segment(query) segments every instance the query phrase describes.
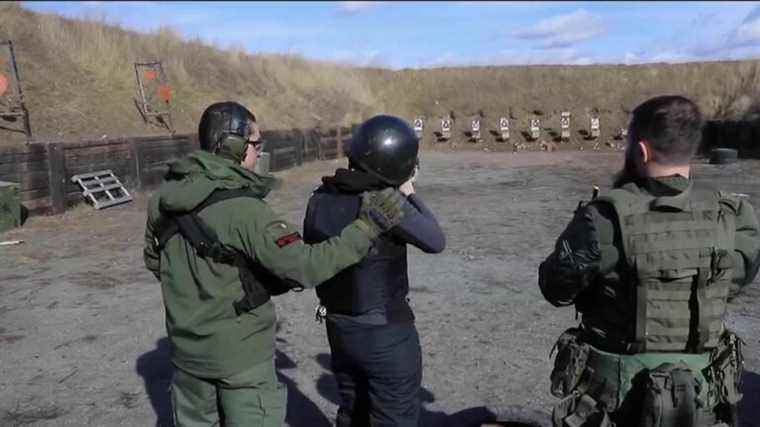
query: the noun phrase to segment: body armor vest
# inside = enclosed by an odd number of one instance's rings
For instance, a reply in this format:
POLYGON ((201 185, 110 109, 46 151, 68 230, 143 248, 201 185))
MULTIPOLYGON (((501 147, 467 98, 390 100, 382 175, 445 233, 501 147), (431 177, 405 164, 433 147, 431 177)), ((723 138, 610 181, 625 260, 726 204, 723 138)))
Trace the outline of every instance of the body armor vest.
MULTIPOLYGON (((685 191, 674 196, 657 197, 640 191, 632 183, 596 199, 593 203, 608 203, 614 208, 618 219, 626 272, 616 272, 623 288, 628 288, 631 292, 620 292, 611 303, 618 307, 628 307, 627 311, 635 310, 635 331, 629 352, 674 352, 697 353, 715 347, 723 331, 723 319, 733 266, 735 226, 735 206, 716 191, 690 187, 685 191)), ((595 321, 618 327, 630 321, 630 315, 625 323, 615 317, 615 310, 600 309, 595 321)), ((610 331, 609 335, 630 336, 629 331, 610 331)))
MULTIPOLYGON (((365 314, 371 311, 385 313, 389 321, 400 320, 409 320, 412 316, 406 300, 409 289, 407 271, 406 243, 399 241, 387 233, 376 238, 367 257, 359 263, 346 269, 317 287, 316 291, 321 303, 332 313, 351 315, 365 314)), ((342 229, 358 217, 361 203, 360 195, 334 192, 322 187, 314 193, 310 201, 304 225, 304 238, 307 243, 317 243, 339 235, 342 229)))

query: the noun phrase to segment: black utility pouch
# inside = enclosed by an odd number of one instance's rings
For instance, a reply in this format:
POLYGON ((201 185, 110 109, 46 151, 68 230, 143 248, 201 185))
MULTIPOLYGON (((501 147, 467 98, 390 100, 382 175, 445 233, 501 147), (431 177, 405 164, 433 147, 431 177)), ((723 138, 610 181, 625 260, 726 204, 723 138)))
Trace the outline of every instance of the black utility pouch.
POLYGON ((701 405, 698 398, 701 387, 699 383, 688 366, 680 362, 675 364, 669 363, 664 363, 648 373, 643 391, 640 427, 697 426, 698 409, 701 405))

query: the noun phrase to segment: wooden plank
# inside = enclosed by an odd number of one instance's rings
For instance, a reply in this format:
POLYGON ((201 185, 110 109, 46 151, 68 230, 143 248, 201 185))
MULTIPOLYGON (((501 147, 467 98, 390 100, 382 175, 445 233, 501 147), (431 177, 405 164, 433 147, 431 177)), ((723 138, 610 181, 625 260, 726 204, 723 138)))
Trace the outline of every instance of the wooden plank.
POLYGON ((49 188, 49 171, 37 171, 39 172, 21 173, 0 174, 0 181, 6 181, 18 183, 21 191, 45 188, 49 188))
POLYGON ((74 159, 82 157, 105 155, 116 152, 120 153, 129 152, 129 144, 114 144, 116 145, 90 147, 84 148, 66 148, 64 149, 67 159, 74 159))
POLYGON ((134 188, 138 189, 142 189, 142 181, 141 177, 143 164, 141 143, 137 141, 131 141, 129 147, 130 145, 130 155, 132 159, 131 165, 132 169, 132 174, 133 184, 134 188))
POLYGON ((181 159, 187 155, 187 153, 169 153, 155 154, 143 153, 143 161, 146 166, 149 167, 155 166, 157 164, 163 164, 181 159))
POLYGON ((63 148, 58 143, 52 143, 47 146, 48 154, 48 158, 50 163, 49 176, 50 198, 51 211, 55 214, 62 213, 65 209, 64 189, 66 184, 65 174, 66 170, 64 152, 63 148))
POLYGON ((49 166, 46 158, 45 160, 41 161, 0 164, 0 174, 22 173, 35 172, 47 172, 49 166))
POLYGON ((337 153, 336 158, 343 150, 343 129, 339 126, 336 130, 336 151, 337 153))
POLYGON ((172 149, 184 149, 193 150, 194 148, 192 144, 188 141, 168 141, 163 143, 145 142, 140 142, 141 145, 144 151, 148 152, 153 150, 172 149))
POLYGON ((184 143, 182 144, 166 144, 156 145, 144 143, 141 143, 142 151, 147 154, 153 155, 154 153, 161 152, 189 152, 195 149, 189 144, 184 143))
POLYGON ((45 153, 46 149, 44 145, 35 143, 29 143, 31 144, 7 145, 0 145, 0 157, 10 154, 26 153, 37 152, 45 153))
POLYGON ((43 147, 42 152, 36 144, 31 144, 25 151, 8 151, 0 153, 0 165, 9 164, 13 164, 31 162, 39 162, 47 160, 47 153, 43 147))
POLYGON ((192 145, 193 143, 194 134, 171 135, 160 135, 137 137, 128 137, 105 139, 79 141, 61 142, 51 141, 37 142, 28 145, 39 145, 44 146, 50 143, 59 143, 70 148, 82 148, 107 145, 112 144, 128 144, 132 141, 155 143, 159 143, 163 141, 175 142, 180 141, 186 142, 192 145))
POLYGON ((105 163, 118 164, 127 164, 131 162, 131 153, 127 150, 121 150, 113 152, 92 154, 81 154, 75 157, 66 157, 67 167, 82 167, 86 168, 91 167, 88 165, 105 163))
POLYGON ((42 188, 44 189, 26 190, 20 192, 22 202, 23 201, 32 200, 37 199, 44 198, 49 205, 49 188, 42 188))
POLYGON ((27 208, 30 214, 42 214, 51 212, 52 209, 50 203, 50 199, 46 195, 46 197, 30 199, 22 199, 22 205, 27 208))

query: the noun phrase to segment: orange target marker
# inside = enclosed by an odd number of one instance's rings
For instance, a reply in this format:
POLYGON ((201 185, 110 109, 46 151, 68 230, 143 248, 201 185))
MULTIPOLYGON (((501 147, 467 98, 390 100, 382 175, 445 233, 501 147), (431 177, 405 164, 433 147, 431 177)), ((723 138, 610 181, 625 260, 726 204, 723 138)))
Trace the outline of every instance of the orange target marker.
POLYGON ((144 72, 144 78, 147 80, 155 80, 158 76, 158 75, 157 71, 153 70, 147 70, 145 71, 144 72))
POLYGON ((0 95, 1 97, 5 93, 8 88, 8 80, 4 75, 0 73, 0 95))
POLYGON ((158 95, 159 98, 163 101, 167 103, 171 101, 172 94, 172 90, 169 84, 163 84, 163 85, 159 85, 157 89, 158 95))

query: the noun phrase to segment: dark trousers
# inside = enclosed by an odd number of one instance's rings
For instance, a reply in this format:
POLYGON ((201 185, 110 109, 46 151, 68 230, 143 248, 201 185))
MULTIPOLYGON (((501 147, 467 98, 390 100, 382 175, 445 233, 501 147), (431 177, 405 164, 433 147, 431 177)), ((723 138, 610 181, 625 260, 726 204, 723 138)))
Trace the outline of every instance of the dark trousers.
POLYGON ((422 368, 419 338, 414 323, 393 323, 381 326, 361 324, 345 319, 332 319, 327 319, 327 331, 332 353, 331 364, 337 382, 341 400, 336 421, 336 427, 381 427, 392 426, 417 427, 420 414, 420 392, 422 368))

